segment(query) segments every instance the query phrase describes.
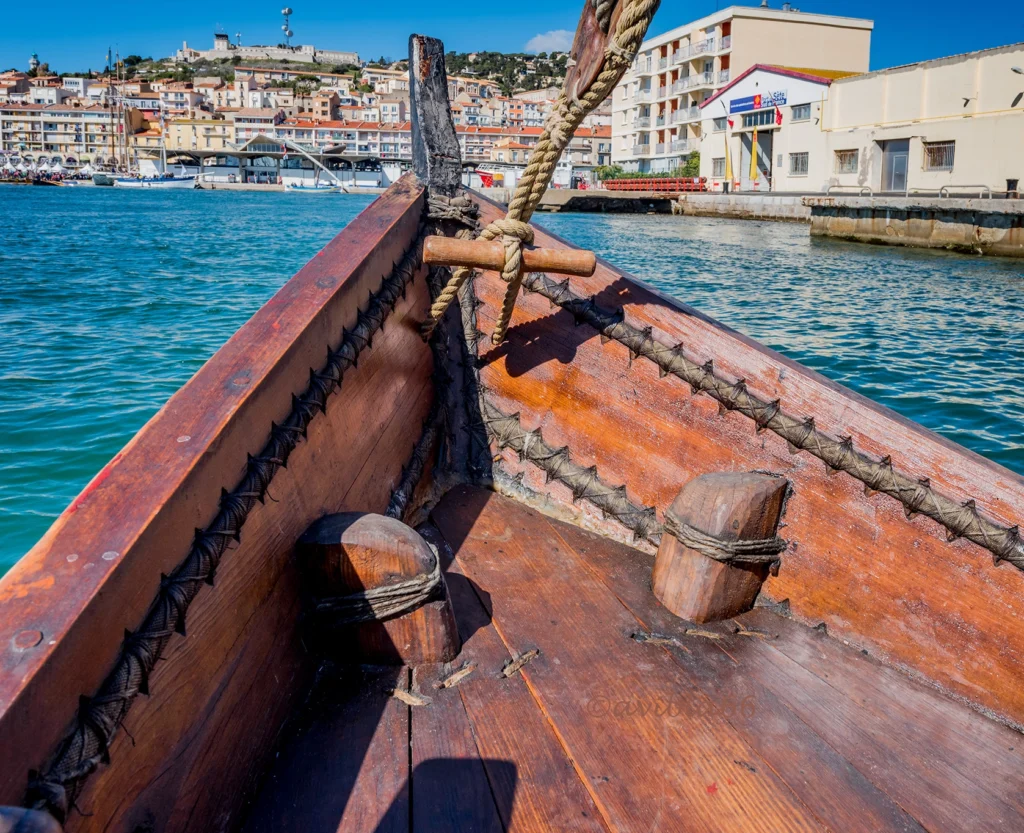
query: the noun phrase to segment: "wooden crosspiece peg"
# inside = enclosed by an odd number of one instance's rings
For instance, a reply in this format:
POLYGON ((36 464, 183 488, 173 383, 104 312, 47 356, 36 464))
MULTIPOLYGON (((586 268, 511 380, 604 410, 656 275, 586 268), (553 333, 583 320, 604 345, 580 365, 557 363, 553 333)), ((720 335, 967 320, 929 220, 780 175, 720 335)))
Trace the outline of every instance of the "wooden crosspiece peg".
MULTIPOLYGON (((428 265, 457 267, 461 266, 501 272, 505 263, 504 246, 500 240, 470 240, 440 236, 429 236, 424 240, 423 253, 423 262, 428 265)), ((573 249, 557 249, 535 248, 523 246, 523 272, 541 272, 584 277, 592 276, 596 268, 596 256, 592 251, 573 249)))

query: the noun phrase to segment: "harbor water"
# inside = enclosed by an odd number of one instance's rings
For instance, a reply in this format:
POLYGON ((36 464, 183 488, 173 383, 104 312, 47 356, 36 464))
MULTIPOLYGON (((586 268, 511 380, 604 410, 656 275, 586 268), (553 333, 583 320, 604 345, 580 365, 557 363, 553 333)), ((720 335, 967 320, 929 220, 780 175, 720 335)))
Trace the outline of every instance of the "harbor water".
MULTIPOLYGON (((88 481, 241 324, 372 199, 364 196, 312 196, 275 193, 0 187, 0 574, 28 549, 88 481)), ((804 225, 657 216, 556 214, 537 218, 543 225, 746 334, 1018 473, 1024 473, 1024 268, 1020 262, 811 239, 804 225)))

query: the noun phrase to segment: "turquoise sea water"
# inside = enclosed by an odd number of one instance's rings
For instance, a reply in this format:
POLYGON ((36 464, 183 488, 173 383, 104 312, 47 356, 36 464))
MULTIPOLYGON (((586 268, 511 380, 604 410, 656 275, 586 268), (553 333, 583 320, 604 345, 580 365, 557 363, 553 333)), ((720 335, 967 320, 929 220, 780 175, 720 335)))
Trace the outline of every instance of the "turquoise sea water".
MULTIPOLYGON (((0 573, 29 548, 87 481, 265 300, 372 199, 367 197, 237 193, 48 189, 0 186, 0 573)), ((1024 354, 1024 263, 810 240, 806 226, 652 216, 544 215, 539 222, 734 327, 1016 471, 1024 473, 1024 395, 1020 391, 1024 354)))

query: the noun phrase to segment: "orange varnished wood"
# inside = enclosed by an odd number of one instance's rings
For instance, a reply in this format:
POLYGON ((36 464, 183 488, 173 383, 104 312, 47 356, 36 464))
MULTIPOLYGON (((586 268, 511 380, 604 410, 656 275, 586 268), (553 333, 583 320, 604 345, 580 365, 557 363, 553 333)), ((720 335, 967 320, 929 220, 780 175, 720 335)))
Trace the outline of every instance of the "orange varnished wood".
MULTIPOLYGON (((769 570, 769 563, 723 563, 682 544, 669 530, 661 538, 652 576, 654 594, 664 606, 679 617, 701 623, 727 618, 751 609, 769 570)), ((789 485, 786 480, 759 473, 712 473, 695 478, 685 485, 667 511, 667 516, 722 541, 774 539, 789 485)))
POLYGON ((413 671, 413 688, 431 699, 429 706, 413 707, 411 718, 411 754, 413 797, 411 830, 420 833, 444 833, 448 831, 469 830, 485 833, 501 833, 505 827, 489 783, 488 772, 500 771, 499 779, 505 781, 517 779, 514 763, 500 760, 484 762, 477 747, 471 723, 458 688, 437 688, 436 684, 448 677, 460 665, 445 663, 422 666, 413 671))
MULTIPOLYGON (((396 519, 373 513, 351 512, 329 515, 317 520, 299 539, 296 550, 309 604, 313 605, 325 598, 347 596, 361 591, 389 586, 412 578, 429 576, 435 570, 436 558, 424 539, 413 529, 396 519)), ((339 660, 376 664, 414 665, 450 661, 458 654, 459 642, 457 627, 442 576, 440 588, 435 599, 399 616, 347 625, 333 625, 330 615, 311 618, 307 635, 320 653, 339 660)))
MULTIPOLYGON (((569 447, 576 462, 596 466, 606 482, 626 485, 631 498, 664 511, 682 483, 704 472, 768 470, 791 479, 795 488, 782 535, 793 542, 778 576, 767 580, 764 591, 776 600, 788 599, 794 615, 808 622, 826 621, 832 632, 892 662, 912 668, 947 689, 1016 722, 1024 724, 1024 622, 1019 611, 1024 575, 1006 563, 995 568, 989 552, 965 541, 947 542, 945 530, 926 518, 906 519, 899 503, 883 495, 865 496, 862 484, 843 474, 827 477, 824 465, 806 453, 791 456, 784 441, 767 431, 757 436, 751 421, 736 412, 721 416, 708 396, 692 396, 688 386, 675 377, 659 378, 657 367, 642 358, 631 361, 626 347, 613 341, 602 345, 597 333, 535 294, 526 294, 517 303, 507 343, 484 351, 481 378, 495 404, 509 413, 520 412, 524 428, 541 428, 549 445, 569 447)), ((668 344, 681 344, 698 361, 714 360, 716 370, 731 379, 745 378, 750 389, 799 416, 813 415, 819 428, 835 436, 851 435, 857 447, 879 458, 889 453, 896 467, 915 476, 930 477, 932 485, 959 501, 974 497, 982 511, 1007 526, 1024 518, 1024 479, 955 445, 688 308, 655 292, 600 262, 593 278, 572 278, 572 290, 612 309, 622 305, 631 324, 653 327, 653 336, 668 344)), ((582 501, 574 508, 569 491, 506 450, 501 463, 510 474, 523 473, 525 485, 583 516, 589 526, 623 538, 629 533, 582 501)), ((485 272, 475 285, 484 304, 477 313, 481 329, 490 333, 506 289, 496 274, 485 272)), ((537 228, 536 244, 548 248, 566 244, 537 228)), ((502 211, 483 201, 482 221, 494 220, 502 211)))
MULTIPOLYGON (((660 644, 708 696, 714 699, 723 715, 751 746, 766 767, 770 767, 829 830, 902 831, 920 833, 925 829, 888 794, 888 779, 877 777, 872 769, 861 770, 835 750, 792 711, 785 698, 766 688, 738 658, 741 651, 758 649, 764 637, 773 637, 784 620, 759 612, 741 618, 755 635, 731 637, 733 623, 724 623, 701 630, 721 636, 721 640, 685 633, 691 626, 675 618, 652 596, 647 585, 654 561, 650 555, 565 524, 552 524, 553 533, 583 559, 587 566, 630 611, 645 630, 663 635, 677 643, 660 644)), ((920 748, 909 747, 892 764, 912 767, 927 764, 920 748)), ((847 663, 861 655, 847 648, 843 657, 837 657, 834 664, 847 663)), ((960 714, 974 714, 965 707, 951 708, 945 699, 933 692, 932 697, 960 714)), ((903 676, 891 685, 895 692, 909 684, 903 676)), ((837 692, 836 702, 844 702, 837 692)))
MULTIPOLYGON (((18 750, 0 763, 0 801, 17 802, 24 793, 27 769, 42 764, 73 719, 79 695, 93 693, 115 660, 125 630, 137 627, 157 591, 161 573, 169 573, 188 551, 194 530, 212 520, 222 487, 233 488, 244 472, 247 454, 261 450, 273 420, 280 421, 326 355, 415 235, 421 208, 421 190, 406 178, 381 197, 276 294, 161 410, 61 516, 41 541, 0 583, 0 747, 18 750), (11 634, 26 628, 39 630, 44 638, 30 651, 11 651, 11 634)), ((429 406, 430 353, 415 331, 429 301, 421 274, 337 393, 270 486, 270 498, 251 512, 238 545, 223 556, 215 587, 202 590, 189 611, 187 638, 173 637, 150 679, 151 697, 138 697, 124 724, 134 740, 119 732, 111 750, 112 763, 92 776, 78 802, 88 816, 72 815, 68 830, 131 829, 153 817, 165 832, 228 824, 234 819, 295 696, 302 693, 312 667, 298 642, 298 583, 291 552, 297 537, 319 515, 347 509, 382 510, 409 453, 408 441, 396 445, 389 438, 416 435, 429 406)))
POLYGON ((736 832, 822 830, 815 817, 768 767, 750 765, 758 756, 668 654, 630 639, 639 623, 605 586, 589 573, 583 560, 553 536, 551 524, 534 510, 484 492, 458 488, 448 494, 434 514, 441 530, 456 551, 461 570, 490 598, 494 626, 510 654, 537 648, 541 653, 520 672, 574 761, 610 829, 736 832))
MULTIPOLYGON (((423 260, 427 265, 465 266, 484 269, 502 270, 505 260, 504 247, 500 240, 472 240, 448 237, 430 236, 424 240, 423 260)), ((524 271, 548 271, 553 273, 583 276, 593 275, 596 267, 596 258, 593 252, 574 249, 539 249, 523 246, 522 255, 524 271)))

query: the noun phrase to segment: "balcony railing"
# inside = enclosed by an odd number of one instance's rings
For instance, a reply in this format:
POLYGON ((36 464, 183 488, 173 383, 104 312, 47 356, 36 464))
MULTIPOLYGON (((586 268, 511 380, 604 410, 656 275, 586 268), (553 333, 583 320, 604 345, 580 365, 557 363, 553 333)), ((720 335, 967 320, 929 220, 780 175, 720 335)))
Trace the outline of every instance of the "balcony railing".
POLYGON ((634 119, 633 124, 634 128, 649 128, 651 123, 650 117, 638 117, 634 119))
POLYGON ((635 156, 646 155, 650 153, 650 144, 637 144, 632 146, 631 150, 631 154, 635 156))
POLYGON ((663 114, 656 117, 655 124, 657 127, 661 127, 665 126, 666 122, 666 116, 663 114))
POLYGON ((652 94, 651 89, 638 89, 634 95, 634 101, 647 101, 651 100, 652 94))
POLYGON ((718 80, 720 84, 725 84, 730 81, 731 73, 729 69, 725 69, 720 71, 718 75, 718 80))
POLYGON ((666 68, 668 64, 668 57, 663 57, 658 60, 658 69, 661 70, 666 68))
POLYGON ((683 140, 676 140, 671 142, 671 152, 676 153, 688 153, 690 149, 690 141, 685 139, 683 140))
POLYGON ((666 152, 666 147, 665 143, 658 143, 656 146, 655 154, 662 154, 666 152))
POLYGON ((651 58, 639 58, 635 68, 635 74, 640 75, 650 75, 653 71, 653 62, 651 58))
POLYGON ((672 53, 672 62, 677 63, 683 60, 688 54, 688 47, 681 47, 672 53))
POLYGON ((691 54, 696 55, 715 51, 715 38, 708 38, 691 46, 691 54))
POLYGON ((721 40, 721 50, 727 50, 731 48, 731 35, 726 35, 721 40))
POLYGON ((660 98, 665 98, 668 93, 668 86, 662 86, 658 88, 658 92, 657 97, 660 98))
POLYGON ((671 86, 671 91, 673 95, 680 94, 685 91, 686 87, 683 79, 681 79, 674 82, 671 86))
POLYGON ((692 105, 688 110, 688 120, 696 119, 700 118, 700 107, 697 105, 692 105))
POLYGON ((686 120, 685 109, 677 109, 672 112, 670 119, 670 124, 677 124, 682 122, 686 120))

